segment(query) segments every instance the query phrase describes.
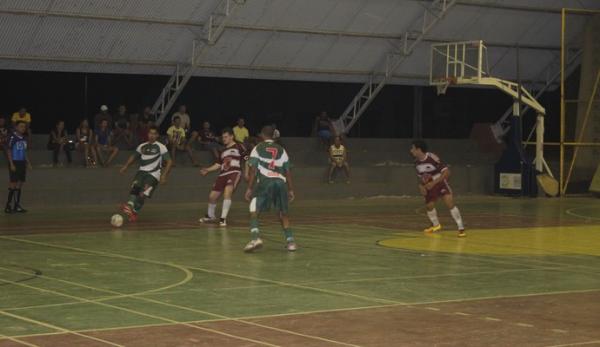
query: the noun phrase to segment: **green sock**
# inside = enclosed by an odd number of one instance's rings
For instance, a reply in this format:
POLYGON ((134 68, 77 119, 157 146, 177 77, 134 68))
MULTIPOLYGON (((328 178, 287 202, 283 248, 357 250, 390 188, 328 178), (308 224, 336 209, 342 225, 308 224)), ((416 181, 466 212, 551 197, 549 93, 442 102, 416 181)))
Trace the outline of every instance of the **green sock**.
POLYGON ((251 230, 252 239, 255 240, 259 238, 259 225, 258 218, 254 217, 250 219, 250 232, 251 230))
POLYGON ((140 211, 144 204, 144 199, 139 196, 135 195, 130 195, 130 197, 128 203, 132 208, 135 213, 137 213, 140 211))
POLYGON ((283 231, 287 242, 293 242, 294 240, 293 233, 291 229, 291 228, 287 227, 289 228, 284 228, 283 231))

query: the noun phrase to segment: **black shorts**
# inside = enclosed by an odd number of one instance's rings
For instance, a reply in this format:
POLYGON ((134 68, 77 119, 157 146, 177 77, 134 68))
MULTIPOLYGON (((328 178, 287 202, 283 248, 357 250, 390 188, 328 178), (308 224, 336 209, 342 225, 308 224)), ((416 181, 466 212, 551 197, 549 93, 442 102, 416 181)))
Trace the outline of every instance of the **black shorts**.
POLYGON ((15 171, 10 170, 10 165, 9 168, 9 179, 11 183, 16 182, 25 182, 26 180, 26 176, 27 166, 26 161, 13 161, 15 167, 15 171))

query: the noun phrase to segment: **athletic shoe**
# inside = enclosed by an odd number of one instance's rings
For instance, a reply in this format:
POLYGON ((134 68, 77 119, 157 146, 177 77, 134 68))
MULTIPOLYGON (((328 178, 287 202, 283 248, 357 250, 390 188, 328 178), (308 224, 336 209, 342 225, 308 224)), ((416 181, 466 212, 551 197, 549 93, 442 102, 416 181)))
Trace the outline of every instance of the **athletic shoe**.
POLYGON ((13 210, 10 204, 7 204, 4 210, 4 211, 6 214, 10 214, 14 211, 13 210))
POLYGON ((14 206, 13 212, 22 213, 26 213, 27 211, 27 210, 23 208, 23 207, 19 205, 15 205, 15 208, 14 206))
POLYGON ((255 240, 252 240, 245 246, 244 251, 245 252, 249 253, 259 249, 262 248, 263 244, 263 241, 259 238, 255 240))
POLYGON ((295 242, 291 241, 286 244, 286 248, 289 252, 293 252, 297 250, 297 244, 295 242))
POLYGON ((222 218, 220 218, 219 225, 221 227, 226 227, 227 225, 226 219, 222 218))
POLYGON ((214 223, 216 220, 216 218, 210 218, 207 214, 206 216, 199 219, 198 222, 203 223, 214 223))
POLYGON ((440 231, 442 228, 441 224, 436 225, 438 226, 432 226, 428 228, 424 229, 424 233, 432 233, 440 231))
POLYGON ((138 217, 137 213, 135 212, 129 204, 123 204, 122 208, 122 212, 127 215, 129 223, 130 222, 136 222, 138 217))
POLYGON ((458 232, 458 237, 466 237, 466 234, 465 229, 460 229, 458 232))

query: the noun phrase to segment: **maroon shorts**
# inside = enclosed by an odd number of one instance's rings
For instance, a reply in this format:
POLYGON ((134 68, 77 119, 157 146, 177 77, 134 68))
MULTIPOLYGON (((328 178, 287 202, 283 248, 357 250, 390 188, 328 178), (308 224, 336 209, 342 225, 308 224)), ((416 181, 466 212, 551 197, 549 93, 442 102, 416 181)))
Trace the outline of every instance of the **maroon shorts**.
POLYGON ((443 196, 448 194, 452 194, 452 191, 448 183, 444 180, 445 181, 440 182, 427 192, 425 199, 426 203, 434 202, 436 201, 443 196))
POLYGON ((241 173, 239 172, 230 172, 232 173, 225 174, 218 176, 212 188, 213 191, 222 192, 224 191, 227 186, 233 186, 234 191, 240 180, 241 173))

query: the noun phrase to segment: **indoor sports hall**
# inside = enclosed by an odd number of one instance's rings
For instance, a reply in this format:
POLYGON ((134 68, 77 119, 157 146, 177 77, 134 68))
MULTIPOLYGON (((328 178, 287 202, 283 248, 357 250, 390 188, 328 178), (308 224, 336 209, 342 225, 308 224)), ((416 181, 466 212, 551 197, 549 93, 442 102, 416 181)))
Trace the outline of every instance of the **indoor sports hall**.
POLYGON ((41 346, 365 346, 600 346, 600 1, 590 0, 115 0, 89 1, 0 0, 0 169, 7 185, 0 197, 6 208, 0 212, 0 347, 41 346))

